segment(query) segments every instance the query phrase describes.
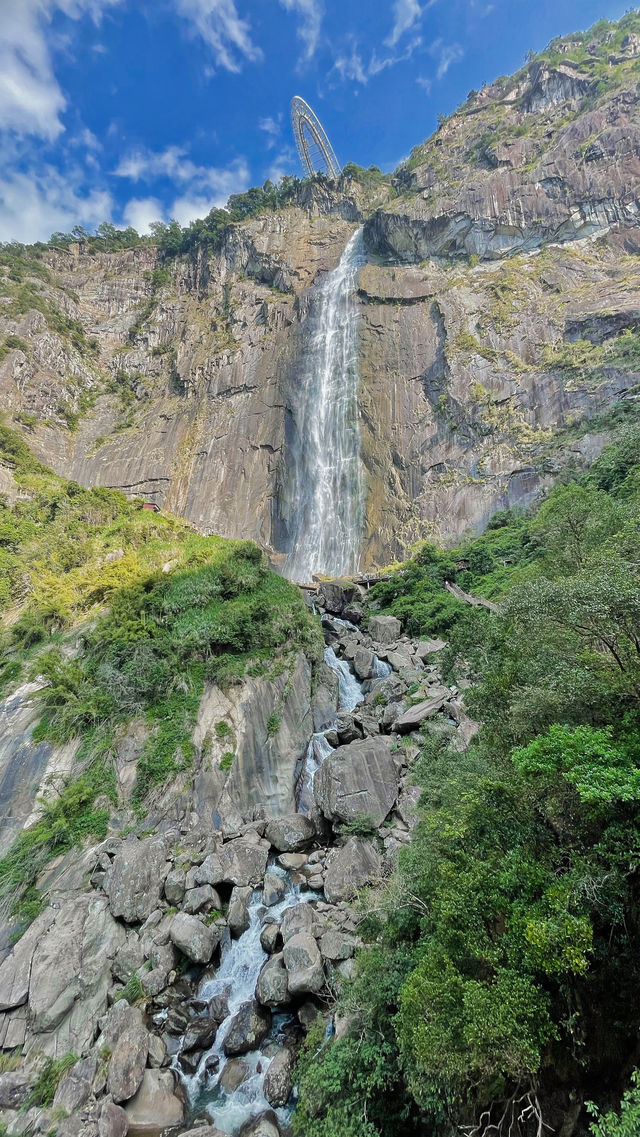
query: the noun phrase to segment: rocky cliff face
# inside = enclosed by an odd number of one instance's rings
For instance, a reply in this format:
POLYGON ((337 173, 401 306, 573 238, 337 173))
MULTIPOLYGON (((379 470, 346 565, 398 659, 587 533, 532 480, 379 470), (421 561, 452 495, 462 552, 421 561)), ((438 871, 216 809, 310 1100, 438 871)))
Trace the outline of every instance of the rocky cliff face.
POLYGON ((117 486, 183 515, 207 532, 254 538, 278 554, 288 551, 288 425, 312 289, 336 263, 354 227, 363 221, 370 259, 360 278, 361 419, 368 499, 362 565, 368 568, 399 556, 419 537, 452 541, 468 529, 480 529, 496 509, 529 502, 561 466, 586 463, 601 445, 613 403, 633 399, 639 375, 637 278, 640 169, 639 50, 630 15, 628 28, 560 42, 509 80, 500 80, 470 97, 373 198, 347 178, 337 187, 307 187, 296 205, 234 226, 220 250, 159 265, 155 248, 97 255, 83 245, 43 254, 46 277, 23 270, 30 292, 6 274, 0 332, 7 342, 0 365, 2 404, 28 430, 38 455, 81 483, 117 486))

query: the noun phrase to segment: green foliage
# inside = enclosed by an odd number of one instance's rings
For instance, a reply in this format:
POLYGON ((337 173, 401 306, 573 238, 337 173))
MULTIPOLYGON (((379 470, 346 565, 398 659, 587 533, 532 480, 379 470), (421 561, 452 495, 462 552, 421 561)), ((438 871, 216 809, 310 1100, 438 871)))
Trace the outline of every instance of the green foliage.
POLYGON ((56 797, 42 805, 40 818, 35 824, 21 832, 6 855, 0 861, 0 907, 5 915, 14 916, 20 934, 41 911, 41 900, 35 888, 36 879, 52 857, 65 852, 89 838, 99 840, 106 836, 109 816, 109 809, 94 809, 94 802, 99 795, 106 794, 115 799, 115 781, 113 775, 98 758, 87 771, 71 784, 60 788, 56 797))
POLYGON ((226 720, 220 720, 215 725, 215 733, 217 738, 222 741, 228 738, 232 735, 232 730, 229 724, 226 720))
POLYGON ((637 1070, 632 1077, 632 1087, 625 1092, 622 1099, 619 1112, 609 1111, 603 1114, 593 1103, 587 1103, 587 1107, 595 1119, 590 1128, 593 1137, 636 1137, 640 1130, 640 1086, 638 1082, 637 1070))
POLYGON ((57 1088, 62 1078, 78 1061, 78 1057, 70 1052, 59 1059, 49 1058, 45 1059, 23 1107, 25 1111, 35 1106, 44 1107, 51 1105, 57 1088))
MULTIPOLYGON (((5 603, 22 604, 17 617, 5 635, 6 659, 0 671, 0 682, 17 682, 31 661, 31 671, 47 680, 41 696, 43 715, 33 734, 34 741, 64 742, 80 735, 76 780, 56 788, 58 796, 43 807, 40 821, 20 835, 0 864, 0 903, 25 926, 41 909, 34 882, 51 857, 91 838, 98 839, 106 834, 109 808, 94 808, 96 798, 107 793, 114 801, 113 737, 134 716, 142 716, 148 733, 139 758, 133 803, 139 810, 150 788, 191 767, 195 752, 192 735, 206 675, 220 682, 244 674, 249 664, 268 659, 274 664, 300 648, 315 656, 321 644, 319 629, 295 586, 268 570, 264 555, 253 543, 200 537, 181 521, 143 511, 116 492, 102 489, 89 490, 56 477, 33 459, 20 436, 0 424, 0 455, 12 468, 25 494, 12 509, 0 502, 0 560, 5 603), (92 609, 95 619, 83 629, 80 653, 69 653, 64 641, 65 631, 92 609), (169 558, 176 563, 171 575, 160 570, 169 558)), ((224 722, 215 733, 226 738, 232 733, 224 722)))
POLYGON ((377 825, 374 818, 369 814, 364 812, 342 823, 340 827, 340 831, 343 836, 369 837, 377 831, 377 825))
POLYGON ((14 1071, 21 1064, 22 1058, 22 1052, 20 1046, 12 1051, 4 1051, 0 1053, 0 1074, 2 1074, 14 1071))
POLYGON ((132 1006, 145 1000, 145 992, 140 978, 137 972, 132 972, 121 991, 116 998, 125 1000, 132 1006))
POLYGON ((3 344, 0 345, 0 364, 8 353, 13 350, 19 350, 26 354, 28 351, 28 346, 24 340, 17 336, 13 335, 8 335, 3 344))
POLYGON ((634 802, 640 800, 640 770, 635 764, 632 755, 622 746, 613 742, 611 728, 597 730, 586 725, 572 728, 553 723, 546 734, 537 736, 525 747, 514 750, 513 761, 520 771, 538 782, 541 792, 546 794, 562 792, 562 780, 575 789, 581 802, 587 806, 610 805, 617 802, 634 802))
POLYGON ((233 751, 226 751, 221 756, 219 765, 222 770, 226 772, 230 771, 236 756, 233 751))
MULTIPOLYGON (((640 429, 623 432, 579 482, 554 489, 536 514, 497 514, 483 535, 445 553, 426 543, 415 548, 413 558, 370 592, 375 604, 396 613, 412 634, 446 633, 451 646, 439 657, 451 678, 472 676, 464 701, 483 728, 463 754, 434 733, 412 771, 422 790, 419 822, 379 908, 359 928, 368 946, 358 955, 356 979, 339 995, 339 1011, 351 1016, 349 1032, 337 1041, 322 1041, 300 1067, 299 1131, 322 1137, 352 1132, 398 1137, 400 1104, 413 1113, 415 1133, 475 1130, 522 1137, 529 1133, 513 1102, 536 1102, 537 1121, 554 1127, 553 1110, 566 1110, 578 1084, 597 1086, 608 1106, 638 1040, 640 1017, 635 993, 640 982, 640 843, 640 429), (444 581, 455 580, 467 591, 501 599, 498 614, 450 604, 444 581), (379 1112, 370 1111, 375 1085, 379 1112)), ((637 1131, 640 1102, 633 1087, 618 1113, 595 1113, 594 1137, 629 1137, 637 1131)))
POLYGON ((574 381, 592 380, 598 382, 605 378, 608 373, 603 368, 614 368, 624 371, 636 371, 640 369, 640 327, 625 328, 619 335, 606 340, 603 344, 594 343, 589 340, 579 340, 561 343, 552 348, 544 348, 541 361, 549 369, 564 371, 574 381))
POLYGON ((268 716, 266 727, 267 725, 267 732, 269 737, 273 737, 279 732, 281 721, 281 714, 274 712, 268 716))

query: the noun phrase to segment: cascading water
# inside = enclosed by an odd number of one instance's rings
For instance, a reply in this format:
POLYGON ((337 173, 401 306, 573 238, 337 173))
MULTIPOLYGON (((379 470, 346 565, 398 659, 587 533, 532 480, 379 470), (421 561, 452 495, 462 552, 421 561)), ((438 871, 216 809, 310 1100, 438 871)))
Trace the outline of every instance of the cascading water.
MULTIPOLYGON (((214 977, 203 982, 199 991, 200 1000, 208 1001, 217 995, 228 996, 228 1013, 218 1030, 212 1047, 203 1057, 196 1073, 191 1076, 180 1073, 190 1101, 192 1113, 207 1112, 219 1131, 235 1135, 244 1122, 269 1107, 263 1092, 264 1075, 271 1059, 262 1050, 253 1050, 242 1059, 249 1068, 249 1075, 235 1091, 224 1092, 219 1079, 225 1062, 223 1044, 234 1016, 245 1002, 252 1000, 260 970, 268 957, 260 942, 260 935, 266 915, 279 921, 288 907, 316 897, 313 893, 302 893, 288 882, 285 899, 270 908, 264 908, 262 890, 256 890, 249 907, 249 927, 239 938, 230 942, 214 977)), ((276 1111, 279 1120, 285 1124, 289 1112, 285 1109, 276 1111)), ((287 880, 286 874, 275 864, 270 869, 287 880)), ((277 1016, 273 1017, 277 1029, 277 1016)))
POLYGON ((348 663, 344 660, 339 660, 332 647, 326 647, 324 654, 324 659, 328 666, 337 674, 338 682, 339 710, 350 712, 363 700, 363 692, 360 684, 350 670, 348 663))
POLYGON ((292 580, 307 581, 316 573, 339 576, 355 572, 358 567, 363 515, 364 485, 361 466, 358 403, 359 380, 357 334, 358 312, 354 294, 360 269, 367 262, 362 229, 358 229, 348 242, 338 266, 329 274, 321 285, 309 319, 310 335, 293 396, 292 411, 295 435, 292 447, 292 464, 289 498, 295 503, 291 549, 284 567, 284 574, 292 580))
MULTIPOLYGON (((326 736, 328 732, 324 730, 313 734, 309 744, 299 784, 297 807, 300 813, 309 813, 313 805, 313 783, 314 775, 333 749, 326 736)), ((362 686, 352 672, 346 660, 342 660, 337 657, 333 648, 329 646, 324 649, 324 661, 338 677, 338 711, 352 712, 364 698, 362 686)), ((391 671, 391 667, 374 655, 374 681, 385 678, 391 671)), ((334 618, 334 624, 346 627, 354 627, 347 622, 334 618)))
MULTIPOLYGON (((269 1107, 264 1094, 264 1077, 269 1065, 275 1041, 281 1042, 281 1033, 292 1016, 274 1014, 272 1031, 262 1047, 243 1055, 247 1075, 236 1089, 225 1090, 221 1077, 225 1066, 224 1042, 236 1014, 245 1002, 253 999, 257 980, 267 956, 259 938, 266 918, 280 922, 288 906, 320 898, 317 892, 302 892, 292 884, 286 872, 276 863, 270 863, 270 869, 286 881, 286 893, 283 900, 269 908, 265 907, 262 890, 255 889, 248 911, 249 923, 245 932, 237 939, 229 941, 215 974, 202 982, 197 996, 206 1004, 216 996, 225 996, 228 1001, 226 1017, 217 1030, 213 1045, 202 1057, 195 1073, 188 1075, 180 1068, 179 1053, 174 1060, 174 1067, 186 1089, 192 1117, 206 1113, 219 1132, 236 1135, 245 1123, 269 1107)), ((333 749, 326 737, 326 732, 317 732, 311 739, 303 771, 298 806, 300 813, 306 813, 313 805, 313 776, 333 749)), ((324 660, 338 677, 338 710, 351 712, 364 698, 362 686, 351 672, 348 662, 337 657, 332 647, 326 647, 324 660)), ((290 1120, 291 1105, 274 1110, 279 1122, 285 1127, 290 1120)), ((375 657, 375 679, 384 678, 390 668, 375 657)), ((335 619, 336 625, 348 628, 348 622, 335 619)))

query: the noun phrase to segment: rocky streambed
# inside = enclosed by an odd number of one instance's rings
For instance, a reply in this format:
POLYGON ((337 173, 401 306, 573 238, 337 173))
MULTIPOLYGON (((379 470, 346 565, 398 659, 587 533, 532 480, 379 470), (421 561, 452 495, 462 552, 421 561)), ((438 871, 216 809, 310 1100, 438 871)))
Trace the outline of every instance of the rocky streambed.
POLYGON ((394 617, 365 612, 357 586, 327 581, 314 600, 322 621, 327 650, 318 668, 312 735, 295 777, 296 811, 270 817, 254 805, 251 820, 230 816, 215 827, 210 817, 187 809, 157 825, 156 832, 113 835, 96 847, 70 853, 49 868, 45 887, 49 903, 0 964, 0 1050, 13 1054, 15 1067, 0 1075, 0 1119, 10 1137, 57 1130, 58 1137, 119 1137, 202 1127, 202 1137, 221 1133, 273 1137, 286 1133, 295 1103, 294 1071, 297 1053, 308 1029, 322 1015, 327 1031, 347 1029, 332 1019, 332 999, 342 980, 353 972, 362 912, 357 896, 363 888, 377 889, 391 873, 417 819, 418 788, 412 784, 411 768, 424 726, 451 734, 455 743, 464 748, 477 726, 465 714, 461 691, 444 683, 437 662, 443 641, 411 641, 394 617), (32 1088, 47 1059, 70 1065, 47 1104, 33 1100, 32 1088))

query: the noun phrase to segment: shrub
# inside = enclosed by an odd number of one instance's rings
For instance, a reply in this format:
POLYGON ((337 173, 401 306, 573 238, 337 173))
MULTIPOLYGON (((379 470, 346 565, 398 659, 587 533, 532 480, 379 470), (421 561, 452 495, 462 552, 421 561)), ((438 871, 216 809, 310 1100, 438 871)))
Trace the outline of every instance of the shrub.
POLYGON ((78 1061, 78 1057, 70 1052, 59 1059, 46 1058, 39 1072, 32 1088, 23 1106, 25 1111, 34 1106, 45 1107, 51 1105, 57 1088, 62 1078, 78 1061))
POLYGON ((268 716, 266 727, 267 725, 267 733, 269 737, 273 737, 279 732, 281 721, 281 714, 274 712, 268 716))
POLYGON ((143 1001, 146 996, 141 980, 137 972, 132 972, 128 978, 124 986, 117 996, 117 1000, 124 999, 132 1006, 143 1001))

